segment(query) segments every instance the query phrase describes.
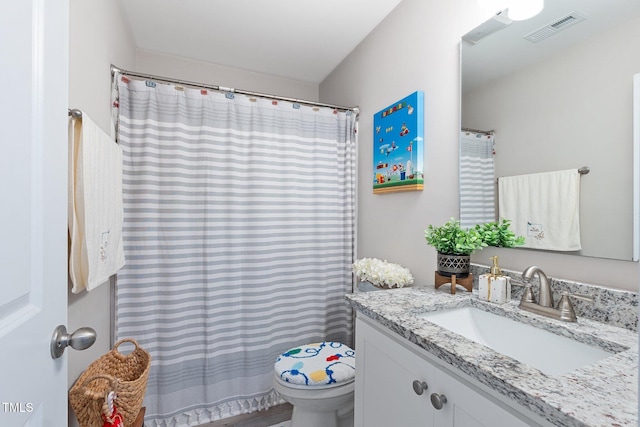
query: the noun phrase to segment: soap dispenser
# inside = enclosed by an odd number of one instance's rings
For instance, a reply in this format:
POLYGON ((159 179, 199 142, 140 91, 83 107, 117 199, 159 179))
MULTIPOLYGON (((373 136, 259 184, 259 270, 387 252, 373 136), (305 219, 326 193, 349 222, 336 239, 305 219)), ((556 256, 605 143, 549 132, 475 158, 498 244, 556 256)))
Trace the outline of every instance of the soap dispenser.
POLYGON ((490 269, 489 274, 484 274, 479 277, 479 299, 496 303, 504 303, 510 300, 511 294, 511 285, 507 277, 503 276, 502 272, 498 264, 498 256, 493 256, 489 258, 493 261, 493 265, 490 269))

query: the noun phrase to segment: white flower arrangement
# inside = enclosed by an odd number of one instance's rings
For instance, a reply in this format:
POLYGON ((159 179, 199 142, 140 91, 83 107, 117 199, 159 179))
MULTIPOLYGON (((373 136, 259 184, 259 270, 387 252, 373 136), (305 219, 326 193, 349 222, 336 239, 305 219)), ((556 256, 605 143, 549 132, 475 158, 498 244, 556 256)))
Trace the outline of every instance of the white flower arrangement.
POLYGON ((353 263, 353 272, 358 279, 372 284, 379 287, 400 288, 414 283, 414 278, 409 270, 401 265, 384 261, 374 258, 362 258, 353 263))

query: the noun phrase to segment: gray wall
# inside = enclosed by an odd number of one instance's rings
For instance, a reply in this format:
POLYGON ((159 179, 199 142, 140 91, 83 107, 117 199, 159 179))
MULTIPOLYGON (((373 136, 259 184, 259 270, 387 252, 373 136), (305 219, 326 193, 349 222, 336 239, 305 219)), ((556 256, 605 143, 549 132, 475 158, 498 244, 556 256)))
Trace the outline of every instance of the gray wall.
MULTIPOLYGON (((70 0, 69 101, 69 108, 79 108, 108 133, 110 132, 111 112, 110 64, 113 63, 122 67, 133 66, 135 59, 134 43, 127 26, 122 17, 118 1, 108 0, 70 0)), ((64 353, 68 356, 68 380, 69 388, 91 362, 109 350, 110 346, 110 284, 105 283, 89 293, 85 292, 76 295, 69 292, 68 305, 68 329, 72 331, 83 326, 93 327, 98 335, 96 343, 90 348, 84 351, 70 350, 64 353)), ((69 418, 71 427, 78 424, 70 409, 69 418)))
POLYGON ((436 252, 424 242, 424 230, 430 223, 439 224, 458 214, 458 186, 459 36, 475 26, 474 9, 468 7, 474 1, 456 0, 444 2, 417 0, 405 0, 320 84, 321 101, 360 106, 358 163, 358 257, 374 257, 400 263, 410 269, 420 284, 433 284, 436 252), (373 167, 372 163, 373 135, 372 115, 417 90, 424 91, 424 151, 425 163, 424 190, 408 192, 376 195, 372 194, 373 167))
POLYGON ((136 53, 136 71, 166 77, 171 77, 188 81, 205 83, 238 89, 312 101, 317 101, 319 88, 317 84, 309 83, 257 73, 195 60, 138 49, 136 53))
MULTIPOLYGON (((436 266, 436 252, 424 242, 423 231, 429 224, 439 224, 458 215, 458 136, 460 108, 459 101, 459 37, 484 20, 475 0, 457 0, 444 2, 417 0, 405 0, 346 58, 320 86, 321 102, 360 106, 359 151, 358 254, 398 262, 409 268, 415 274, 417 283, 431 284, 436 266), (415 192, 373 195, 371 190, 372 170, 372 114, 416 90, 425 92, 425 189, 421 192, 415 192)), ((553 254, 526 250, 487 248, 474 254, 472 261, 488 265, 490 256, 499 255, 503 267, 518 270, 533 264, 540 265, 551 277, 566 278, 616 288, 638 290, 638 263, 553 254)))

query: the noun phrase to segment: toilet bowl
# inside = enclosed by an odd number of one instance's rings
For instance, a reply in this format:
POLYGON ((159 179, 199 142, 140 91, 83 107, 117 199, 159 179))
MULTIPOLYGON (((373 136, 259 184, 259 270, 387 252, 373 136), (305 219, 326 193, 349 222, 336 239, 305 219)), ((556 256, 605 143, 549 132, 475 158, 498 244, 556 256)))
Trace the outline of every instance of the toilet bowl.
POLYGON ((293 405, 291 427, 353 427, 353 413, 355 380, 355 352, 346 345, 335 342, 321 342, 302 346, 291 349, 279 356, 274 367, 274 389, 287 401, 293 405))

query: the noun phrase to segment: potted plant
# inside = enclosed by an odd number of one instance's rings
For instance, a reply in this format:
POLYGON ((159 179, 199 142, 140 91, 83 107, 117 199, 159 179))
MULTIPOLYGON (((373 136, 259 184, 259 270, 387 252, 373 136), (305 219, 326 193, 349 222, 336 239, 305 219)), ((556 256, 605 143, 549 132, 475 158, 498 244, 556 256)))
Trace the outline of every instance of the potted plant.
POLYGON ((434 247, 438 253, 437 265, 439 275, 450 277, 455 274, 458 278, 467 277, 469 273, 470 263, 470 255, 476 250, 487 246, 480 233, 476 228, 464 229, 460 226, 460 221, 451 218, 448 222, 440 226, 429 225, 425 232, 425 238, 428 244, 434 247))
POLYGON ((481 236, 482 241, 488 246, 511 248, 525 243, 525 236, 516 236, 514 232, 510 229, 510 221, 503 218, 498 221, 490 222, 483 224, 479 224, 474 227, 475 229, 481 236))

